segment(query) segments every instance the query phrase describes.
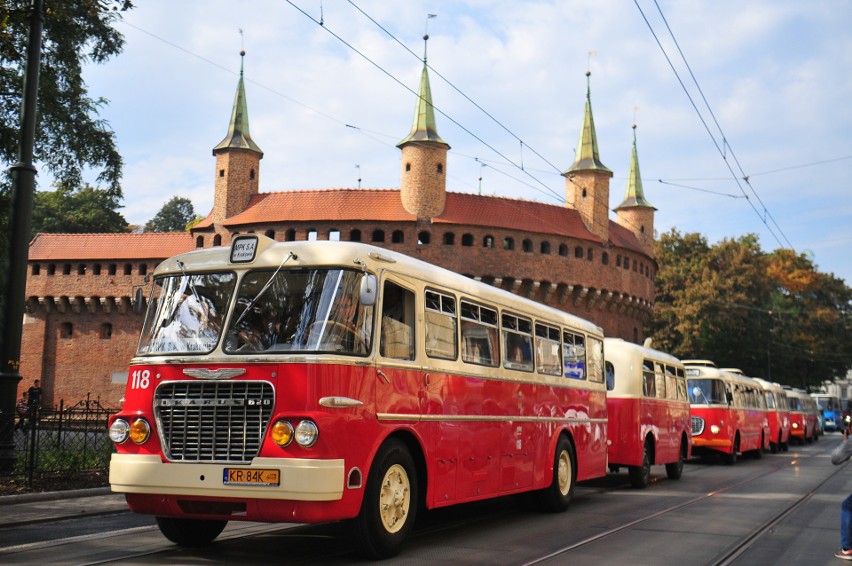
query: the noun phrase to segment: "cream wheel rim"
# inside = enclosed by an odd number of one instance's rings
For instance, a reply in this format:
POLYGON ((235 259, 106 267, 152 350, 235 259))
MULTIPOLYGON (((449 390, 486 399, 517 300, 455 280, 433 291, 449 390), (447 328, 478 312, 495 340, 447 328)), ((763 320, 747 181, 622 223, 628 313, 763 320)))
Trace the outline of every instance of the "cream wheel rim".
POLYGON ((383 478, 380 493, 380 515, 382 523, 387 532, 396 534, 405 524, 410 508, 411 485, 405 468, 399 464, 395 464, 388 469, 383 478))
POLYGON ((570 454, 564 450, 560 453, 557 465, 557 478, 559 490, 563 496, 567 496, 570 490, 572 472, 570 454))

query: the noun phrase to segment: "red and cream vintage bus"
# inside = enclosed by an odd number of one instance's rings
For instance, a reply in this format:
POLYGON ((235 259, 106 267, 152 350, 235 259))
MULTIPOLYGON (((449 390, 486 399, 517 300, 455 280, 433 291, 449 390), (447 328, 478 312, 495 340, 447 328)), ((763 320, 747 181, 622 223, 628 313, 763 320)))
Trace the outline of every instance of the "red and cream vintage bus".
POLYGON ((725 463, 731 465, 735 463, 740 452, 760 458, 764 449, 768 448, 769 432, 762 390, 758 383, 746 376, 717 368, 711 360, 682 360, 685 366, 691 410, 693 454, 719 454, 725 463))
POLYGON ((769 435, 770 451, 776 454, 779 450, 787 451, 789 446, 790 430, 790 423, 787 396, 786 392, 780 384, 757 378, 752 378, 762 387, 769 426, 769 435))
POLYGON ((793 388, 785 388, 787 396, 788 402, 791 431, 791 438, 802 444, 806 442, 809 443, 818 439, 818 421, 816 403, 811 396, 801 390, 793 388))
POLYGON ((198 250, 166 260, 157 267, 138 350, 131 363, 123 408, 110 419, 110 435, 116 446, 109 471, 112 491, 124 493, 132 511, 155 516, 163 535, 180 545, 202 545, 214 540, 230 520, 274 522, 318 522, 345 520, 358 551, 372 558, 397 554, 421 510, 510 494, 531 493, 543 509, 562 512, 569 505, 576 482, 607 474, 607 426, 602 329, 588 321, 392 251, 358 243, 327 241, 276 242, 261 235, 235 235, 231 246, 198 250))
POLYGON ((683 364, 675 357, 660 351, 614 338, 606 338, 604 342, 605 360, 605 372, 607 376, 608 440, 609 469, 616 473, 621 465, 627 467, 631 484, 637 488, 645 488, 650 480, 652 464, 664 464, 668 478, 677 479, 681 477, 684 462, 690 458, 691 438, 690 407, 683 364))

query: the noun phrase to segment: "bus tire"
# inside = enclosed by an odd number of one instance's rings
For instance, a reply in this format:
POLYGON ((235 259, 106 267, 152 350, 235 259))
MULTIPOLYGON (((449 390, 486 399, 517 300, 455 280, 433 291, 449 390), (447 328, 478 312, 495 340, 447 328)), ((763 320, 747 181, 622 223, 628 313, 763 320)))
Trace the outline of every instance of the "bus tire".
POLYGON ((650 481, 651 471, 651 441, 648 437, 643 446, 642 464, 639 466, 629 466, 628 469, 631 486, 638 489, 644 489, 650 481))
POLYGON ((687 446, 682 440, 679 452, 679 460, 673 463, 669 463, 665 465, 666 472, 668 479, 677 480, 681 478, 687 451, 687 446))
POLYGON ((228 521, 224 520, 209 520, 163 517, 157 516, 156 522, 162 534, 170 541, 182 547, 200 547, 207 546, 223 531, 228 521))
POLYGON ((384 559, 397 555, 410 535, 414 526, 419 499, 417 474, 413 458, 404 443, 397 439, 389 439, 379 450, 371 467, 359 515, 353 520, 352 541, 359 554, 369 559, 384 559))
POLYGON ((567 510, 573 497, 574 484, 576 483, 576 460, 572 444, 564 435, 558 441, 554 457, 553 476, 551 486, 537 492, 540 507, 547 512, 562 512, 567 510))
POLYGON ((723 463, 726 465, 733 465, 736 463, 739 450, 739 434, 735 438, 731 453, 727 454, 723 453, 722 455, 723 463))

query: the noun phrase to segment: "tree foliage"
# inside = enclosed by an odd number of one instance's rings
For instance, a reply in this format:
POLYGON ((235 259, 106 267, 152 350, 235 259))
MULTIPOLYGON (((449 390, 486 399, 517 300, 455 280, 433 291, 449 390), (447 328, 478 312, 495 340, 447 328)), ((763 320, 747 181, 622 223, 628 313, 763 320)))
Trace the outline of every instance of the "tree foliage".
POLYGON ((88 185, 78 190, 59 185, 55 191, 37 192, 34 196, 32 227, 31 237, 40 232, 49 233, 111 233, 128 231, 128 223, 117 210, 120 206, 115 197, 105 190, 97 189, 88 185))
POLYGON ((727 239, 711 246, 701 234, 681 234, 674 229, 659 238, 656 244, 657 260, 660 266, 656 282, 656 310, 651 330, 656 346, 681 358, 706 358, 714 361, 721 367, 738 367, 748 374, 800 387, 815 387, 824 381, 844 376, 852 361, 847 322, 852 291, 842 280, 819 272, 805 255, 786 250, 778 250, 768 254, 762 251, 756 236, 747 235, 737 239, 727 239))
POLYGON ((194 208, 190 200, 185 198, 175 196, 163 206, 153 219, 146 223, 145 228, 145 232, 173 232, 186 231, 189 224, 196 219, 194 208))

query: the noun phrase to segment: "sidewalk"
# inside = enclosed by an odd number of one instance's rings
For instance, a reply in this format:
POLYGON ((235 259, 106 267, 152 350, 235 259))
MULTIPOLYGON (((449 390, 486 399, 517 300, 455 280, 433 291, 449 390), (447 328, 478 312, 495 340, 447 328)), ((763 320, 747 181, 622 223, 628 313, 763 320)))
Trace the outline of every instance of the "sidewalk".
POLYGON ((16 526, 71 517, 90 516, 108 514, 127 510, 127 505, 123 494, 113 494, 108 487, 98 488, 1 496, 0 499, 0 522, 5 526, 16 526))

